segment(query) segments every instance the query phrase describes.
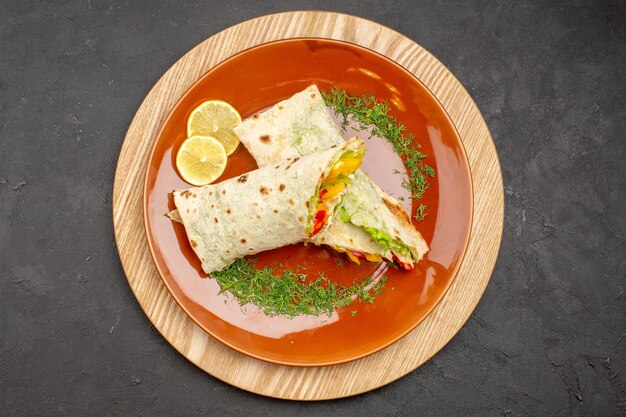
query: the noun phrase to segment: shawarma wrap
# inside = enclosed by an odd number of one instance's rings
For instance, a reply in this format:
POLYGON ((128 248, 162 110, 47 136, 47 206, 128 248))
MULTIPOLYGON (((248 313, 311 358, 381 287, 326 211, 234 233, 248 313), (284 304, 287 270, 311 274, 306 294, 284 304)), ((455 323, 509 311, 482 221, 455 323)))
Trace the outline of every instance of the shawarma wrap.
POLYGON ((323 232, 336 216, 336 208, 343 198, 344 188, 335 190, 335 181, 340 172, 350 179, 358 168, 365 149, 363 142, 356 137, 331 148, 303 156, 289 158, 217 184, 174 191, 174 202, 177 210, 170 213, 170 217, 183 223, 189 242, 202 264, 203 270, 208 273, 223 269, 235 260, 244 256, 308 240, 323 232), (350 161, 351 170, 345 170, 346 161, 350 161))
MULTIPOLYGON (((345 253, 354 261, 364 258, 378 262, 382 258, 397 262, 406 269, 411 269, 429 249, 421 235, 412 224, 408 215, 399 202, 376 186, 362 170, 358 170, 347 188, 343 201, 338 210, 338 215, 325 231, 309 240, 315 244, 325 244, 345 253)), ((266 166, 287 158, 293 158, 345 143, 341 131, 330 114, 317 87, 313 85, 266 110, 249 118, 233 129, 260 166, 266 166)))

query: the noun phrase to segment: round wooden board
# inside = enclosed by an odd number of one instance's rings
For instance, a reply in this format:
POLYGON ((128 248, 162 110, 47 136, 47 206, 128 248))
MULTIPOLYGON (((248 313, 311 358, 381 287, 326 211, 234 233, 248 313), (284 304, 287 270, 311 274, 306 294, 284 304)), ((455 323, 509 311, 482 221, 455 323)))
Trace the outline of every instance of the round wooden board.
POLYGON ((374 389, 389 383, 414 370, 440 350, 462 327, 479 301, 489 281, 497 256, 503 228, 503 185, 497 154, 486 124, 471 97, 448 69, 422 47, 397 32, 371 21, 343 14, 307 11, 282 13, 256 18, 229 28, 207 39, 185 55, 169 69, 148 94, 132 121, 121 150, 115 175, 113 199, 113 216, 116 241, 121 260, 130 285, 142 308, 156 328, 182 354, 192 362, 215 377, 240 388, 263 395, 293 400, 320 400, 350 396, 374 389), (431 314, 409 334, 384 350, 359 360, 335 366, 307 368, 280 366, 253 359, 231 349, 210 337, 187 317, 166 290, 151 259, 144 230, 142 212, 142 193, 147 161, 157 131, 176 102, 198 78, 216 64, 238 52, 253 46, 275 40, 296 37, 319 37, 348 41, 381 53, 408 69, 433 92, 450 116, 458 131, 467 153, 473 181, 474 203, 473 221, 468 249, 456 279, 447 294, 431 314))

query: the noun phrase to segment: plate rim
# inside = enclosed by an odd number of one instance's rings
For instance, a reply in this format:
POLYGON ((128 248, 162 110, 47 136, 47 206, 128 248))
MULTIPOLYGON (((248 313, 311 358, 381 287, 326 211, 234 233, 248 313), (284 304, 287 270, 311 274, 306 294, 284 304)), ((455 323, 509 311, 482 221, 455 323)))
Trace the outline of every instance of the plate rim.
POLYGON ((358 360, 386 348, 404 337, 428 317, 442 300, 456 279, 469 245, 474 215, 474 190, 473 179, 466 151, 460 135, 453 121, 443 105, 429 88, 412 73, 408 69, 387 57, 371 49, 354 43, 341 40, 317 37, 296 37, 265 42, 242 50, 220 61, 201 74, 197 79, 178 99, 168 113, 158 129, 147 159, 148 162, 144 170, 142 208, 143 223, 144 231, 151 257, 161 280, 176 303, 192 321, 210 336, 227 346, 243 354, 256 359, 279 365, 299 367, 316 367, 331 366, 358 360), (174 111, 185 97, 201 83, 208 74, 228 62, 252 50, 273 45, 308 40, 320 40, 338 44, 347 44, 351 47, 368 51, 380 58, 397 67, 423 88, 436 103, 445 116, 448 124, 452 127, 457 142, 460 147, 469 181, 469 219, 466 239, 461 250, 461 256, 450 278, 436 300, 421 317, 396 336, 389 339, 382 344, 353 356, 344 359, 330 360, 318 362, 298 362, 268 358, 245 349, 219 336, 209 329, 203 322, 193 315, 172 289, 159 263, 155 254, 157 243, 153 238, 150 232, 150 220, 148 215, 149 205, 149 183, 151 166, 158 143, 166 126, 172 117, 174 111))

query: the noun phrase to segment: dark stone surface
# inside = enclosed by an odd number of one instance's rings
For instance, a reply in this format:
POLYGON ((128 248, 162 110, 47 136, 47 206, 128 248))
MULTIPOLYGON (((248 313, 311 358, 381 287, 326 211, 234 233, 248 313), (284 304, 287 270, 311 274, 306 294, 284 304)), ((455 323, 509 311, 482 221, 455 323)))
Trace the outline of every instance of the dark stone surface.
POLYGON ((603 416, 626 415, 626 212, 626 7, 624 2, 481 2, 399 1, 272 2, 255 6, 233 1, 111 2, 101 1, 4 1, 0 4, 0 416, 153 415, 157 416, 326 415, 603 416), (492 280, 476 311, 463 329, 438 355, 407 377, 368 394, 331 402, 299 403, 269 399, 235 389, 211 377, 184 359, 153 329, 129 290, 116 253, 111 220, 111 191, 117 155, 133 114, 154 83, 181 55, 207 37, 231 25, 262 14, 293 9, 327 9, 355 14, 386 24, 422 44, 452 70, 469 91, 484 114, 500 154, 505 183, 506 209, 504 240, 492 280))

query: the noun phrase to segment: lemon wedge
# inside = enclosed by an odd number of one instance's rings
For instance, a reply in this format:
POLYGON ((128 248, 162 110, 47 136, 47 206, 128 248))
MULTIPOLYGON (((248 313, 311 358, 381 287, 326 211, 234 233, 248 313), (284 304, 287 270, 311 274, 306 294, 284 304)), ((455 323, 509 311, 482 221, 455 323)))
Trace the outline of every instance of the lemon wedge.
POLYGON ((241 123, 241 117, 235 108, 228 103, 220 100, 210 100, 202 103, 192 111, 187 121, 187 136, 210 136, 214 138, 223 145, 227 155, 231 155, 236 150, 239 143, 239 139, 233 131, 233 128, 241 123))
POLYGON ((206 185, 211 183, 220 177, 224 171, 227 163, 227 155, 223 145, 215 138, 208 136, 193 136, 186 139, 179 148, 176 158, 176 166, 182 178, 187 182, 193 185, 198 186, 206 185))

